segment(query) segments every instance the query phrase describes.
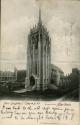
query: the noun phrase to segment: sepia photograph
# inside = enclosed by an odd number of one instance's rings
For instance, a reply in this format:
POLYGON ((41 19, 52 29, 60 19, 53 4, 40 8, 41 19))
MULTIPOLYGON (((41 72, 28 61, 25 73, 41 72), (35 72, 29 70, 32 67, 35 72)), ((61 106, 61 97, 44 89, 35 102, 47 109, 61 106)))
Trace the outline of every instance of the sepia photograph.
POLYGON ((46 101, 57 101, 55 100, 63 101, 67 100, 79 102, 79 94, 80 72, 80 14, 79 16, 80 8, 80 1, 78 0, 22 0, 2 0, 1 3, 1 29, 0 64, 0 100, 21 100, 46 101))
POLYGON ((80 98, 80 13, 80 0, 0 0, 0 125, 79 125, 80 121, 80 104, 79 106, 80 98))

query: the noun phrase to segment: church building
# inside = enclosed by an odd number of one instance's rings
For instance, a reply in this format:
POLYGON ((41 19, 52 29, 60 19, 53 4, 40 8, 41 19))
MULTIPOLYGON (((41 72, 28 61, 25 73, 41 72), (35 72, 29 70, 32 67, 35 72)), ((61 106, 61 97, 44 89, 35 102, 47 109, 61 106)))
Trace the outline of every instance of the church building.
POLYGON ((42 22, 41 15, 41 11, 39 8, 39 17, 38 24, 30 30, 30 33, 28 35, 27 52, 27 74, 25 82, 25 88, 30 91, 35 90, 39 90, 43 91, 47 89, 50 82, 51 72, 50 66, 51 64, 51 40, 49 36, 49 34, 47 30, 44 26, 42 22))

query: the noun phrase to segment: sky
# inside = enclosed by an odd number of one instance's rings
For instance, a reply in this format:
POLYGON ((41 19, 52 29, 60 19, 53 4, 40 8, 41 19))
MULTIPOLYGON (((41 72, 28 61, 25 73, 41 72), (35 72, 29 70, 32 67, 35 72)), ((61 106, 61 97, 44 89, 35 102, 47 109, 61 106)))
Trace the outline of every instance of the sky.
POLYGON ((3 0, 1 6, 1 51, 0 55, 1 69, 4 70, 13 70, 15 66, 16 67, 19 69, 26 69, 27 57, 27 47, 28 35, 31 28, 38 23, 39 9, 40 6, 41 8, 41 12, 43 25, 46 26, 47 29, 51 38, 51 63, 54 64, 63 70, 65 74, 67 74, 71 72, 72 68, 76 68, 74 67, 80 68, 80 13, 80 1, 78 0, 3 0))

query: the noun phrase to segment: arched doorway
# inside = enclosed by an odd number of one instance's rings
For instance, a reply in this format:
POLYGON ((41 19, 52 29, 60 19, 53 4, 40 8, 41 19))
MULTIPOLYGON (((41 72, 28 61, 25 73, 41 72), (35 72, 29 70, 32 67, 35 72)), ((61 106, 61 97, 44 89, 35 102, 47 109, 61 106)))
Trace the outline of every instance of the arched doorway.
POLYGON ((30 79, 30 84, 31 86, 35 85, 35 80, 34 76, 31 76, 30 79))

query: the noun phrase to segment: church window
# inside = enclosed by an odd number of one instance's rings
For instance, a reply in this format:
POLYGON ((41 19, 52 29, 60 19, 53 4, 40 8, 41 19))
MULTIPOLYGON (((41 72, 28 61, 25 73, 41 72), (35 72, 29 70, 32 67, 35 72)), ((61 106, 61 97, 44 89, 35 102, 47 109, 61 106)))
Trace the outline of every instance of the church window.
POLYGON ((36 65, 36 69, 35 67, 36 73, 37 75, 37 63, 36 65))
POLYGON ((39 48, 38 47, 38 41, 36 39, 35 44, 35 49, 39 48))

